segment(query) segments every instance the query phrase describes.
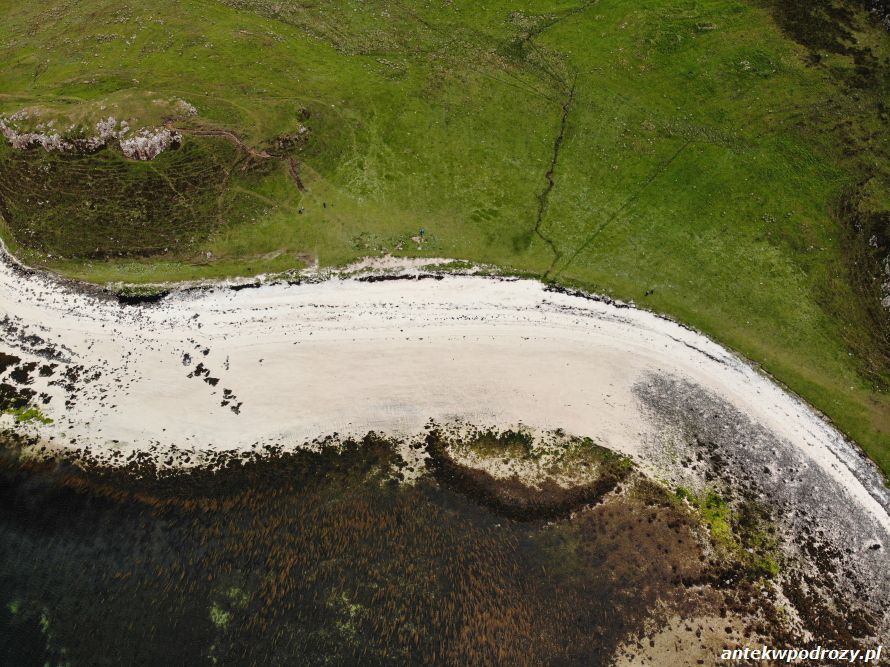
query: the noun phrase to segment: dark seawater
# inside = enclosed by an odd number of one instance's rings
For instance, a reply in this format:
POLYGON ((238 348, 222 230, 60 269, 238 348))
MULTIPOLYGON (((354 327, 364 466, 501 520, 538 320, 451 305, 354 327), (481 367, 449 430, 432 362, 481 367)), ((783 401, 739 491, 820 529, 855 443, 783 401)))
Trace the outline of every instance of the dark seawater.
POLYGON ((619 498, 550 520, 510 518, 480 504, 454 478, 447 482, 430 473, 412 485, 397 482, 403 463, 387 443, 366 441, 339 454, 306 452, 164 478, 140 478, 132 472, 86 472, 65 464, 23 464, 8 454, 0 467, 0 665, 100 665, 607 664, 621 638, 640 627, 657 602, 671 601, 681 580, 700 576, 700 552, 689 525, 652 486, 642 485, 619 498))

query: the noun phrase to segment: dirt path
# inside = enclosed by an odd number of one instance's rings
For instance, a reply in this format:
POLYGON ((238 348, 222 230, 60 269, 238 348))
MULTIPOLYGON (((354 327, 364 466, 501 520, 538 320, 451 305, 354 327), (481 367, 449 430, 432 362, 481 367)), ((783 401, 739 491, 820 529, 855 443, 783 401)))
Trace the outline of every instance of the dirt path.
POLYGON ((238 147, 243 151, 252 157, 262 159, 269 159, 275 157, 264 151, 260 151, 244 143, 238 136, 231 132, 226 130, 207 129, 185 128, 168 125, 169 129, 173 130, 182 134, 188 135, 208 137, 218 137, 227 139, 238 147))
POLYGON ((288 160, 288 169, 290 174, 298 189, 302 192, 306 191, 306 188, 299 174, 299 165, 296 159, 291 156, 288 160))
POLYGON ((258 150, 248 145, 232 132, 224 130, 183 128, 170 125, 169 129, 184 134, 190 134, 194 136, 217 137, 227 139, 248 155, 258 159, 284 159, 287 165, 288 173, 300 192, 305 192, 307 189, 300 175, 299 162, 293 157, 282 158, 281 156, 272 155, 265 151, 258 150))

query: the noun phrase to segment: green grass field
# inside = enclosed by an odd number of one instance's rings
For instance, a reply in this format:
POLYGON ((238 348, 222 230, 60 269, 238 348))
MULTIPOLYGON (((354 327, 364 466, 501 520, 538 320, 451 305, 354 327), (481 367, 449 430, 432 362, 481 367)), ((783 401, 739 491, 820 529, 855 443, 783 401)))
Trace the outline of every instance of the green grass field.
POLYGON ((858 0, 706 0, 598 1, 336 0, 322 3, 263 0, 0 2, 0 114, 38 108, 42 118, 88 126, 112 113, 136 127, 158 125, 174 99, 197 106, 198 116, 178 121, 184 145, 145 164, 127 160, 114 148, 79 157, 0 148, 0 232, 25 261, 88 280, 143 282, 281 271, 316 260, 328 266, 379 252, 463 258, 627 299, 685 321, 753 359, 832 418, 890 474, 890 312, 880 306, 881 260, 890 254, 890 35, 858 0))

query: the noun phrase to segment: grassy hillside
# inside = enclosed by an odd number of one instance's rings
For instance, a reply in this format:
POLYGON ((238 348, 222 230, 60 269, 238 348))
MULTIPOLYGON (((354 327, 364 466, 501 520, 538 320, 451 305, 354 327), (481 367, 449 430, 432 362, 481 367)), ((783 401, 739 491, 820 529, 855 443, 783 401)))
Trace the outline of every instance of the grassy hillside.
POLYGON ((147 127, 167 122, 182 133, 182 146, 144 164, 125 159, 115 147, 78 157, 0 148, 0 208, 3 236, 25 260, 89 280, 150 281, 283 270, 313 261, 331 265, 382 252, 467 258, 625 298, 687 321, 755 360, 830 416, 890 472, 890 313, 880 305, 881 261, 890 254, 889 36, 865 2, 754 0, 557 1, 337 0, 322 3, 261 0, 0 2, 0 114, 32 109, 35 117, 87 127, 110 114, 147 127), (165 112, 175 99, 196 106, 198 115, 182 119, 165 112))

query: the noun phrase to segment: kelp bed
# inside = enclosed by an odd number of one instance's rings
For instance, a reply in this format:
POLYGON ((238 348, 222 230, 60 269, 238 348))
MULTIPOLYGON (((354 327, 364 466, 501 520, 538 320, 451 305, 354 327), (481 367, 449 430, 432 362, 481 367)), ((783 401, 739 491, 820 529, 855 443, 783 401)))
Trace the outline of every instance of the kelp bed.
POLYGON ((551 479, 537 488, 468 468, 452 457, 450 447, 434 432, 413 448, 426 453, 414 475, 398 444, 369 435, 364 441, 231 463, 220 468, 165 475, 142 468, 90 470, 57 461, 28 462, 6 449, 0 476, 0 663, 21 665, 386 664, 608 664, 620 645, 630 646, 670 616, 692 619, 705 615, 726 616, 727 633, 762 636, 772 622, 762 609, 762 572, 718 566, 714 548, 689 505, 661 485, 648 481, 627 461, 589 443, 581 451, 591 472, 590 484, 566 490, 551 479))

